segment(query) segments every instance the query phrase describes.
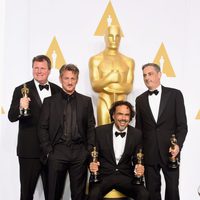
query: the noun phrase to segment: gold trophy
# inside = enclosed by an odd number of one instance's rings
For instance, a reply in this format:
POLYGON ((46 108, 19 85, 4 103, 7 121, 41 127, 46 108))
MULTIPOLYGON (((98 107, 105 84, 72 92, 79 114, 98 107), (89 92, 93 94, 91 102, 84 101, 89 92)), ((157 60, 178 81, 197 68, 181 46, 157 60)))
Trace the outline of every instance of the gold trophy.
MULTIPOLYGON (((135 173, 134 175, 133 184, 140 185, 144 184, 144 179, 143 175, 141 176, 139 176, 135 173)), ((137 159, 136 164, 140 164, 143 165, 144 153, 143 155, 142 148, 139 148, 137 155, 136 154, 137 159)))
MULTIPOLYGON (((169 168, 175 169, 179 167, 179 159, 177 157, 173 157, 170 153, 169 160, 168 164, 169 168)), ((173 135, 172 133, 171 139, 170 137, 171 147, 170 145, 171 149, 175 149, 175 145, 177 145, 177 140, 174 133, 173 135)))
MULTIPOLYGON (((99 182, 100 180, 99 176, 99 172, 97 171, 95 172, 91 172, 90 178, 90 182, 93 183, 99 182)), ((93 146, 93 151, 91 152, 92 162, 93 162, 97 163, 98 161, 98 153, 95 146, 94 148, 93 146)))
MULTIPOLYGON (((20 113, 19 117, 29 117, 31 115, 30 108, 24 109, 25 108, 21 109, 20 108, 20 113)), ((25 85, 27 84, 25 82, 23 86, 21 89, 21 93, 23 97, 28 97, 29 92, 29 88, 25 85)))

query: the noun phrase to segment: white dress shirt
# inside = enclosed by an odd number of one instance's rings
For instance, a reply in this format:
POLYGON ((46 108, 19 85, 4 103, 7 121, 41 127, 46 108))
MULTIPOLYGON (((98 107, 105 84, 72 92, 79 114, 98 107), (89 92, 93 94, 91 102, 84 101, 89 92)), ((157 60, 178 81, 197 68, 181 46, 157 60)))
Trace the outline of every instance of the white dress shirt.
POLYGON ((161 95, 162 92, 161 85, 157 88, 155 89, 159 91, 159 93, 157 95, 153 94, 148 96, 149 104, 153 115, 156 122, 157 122, 159 110, 161 95))
POLYGON ((126 139, 127 137, 127 127, 125 130, 121 131, 119 131, 116 127, 114 123, 113 128, 113 147, 115 155, 115 156, 116 161, 117 165, 122 156, 124 151, 126 139), (120 135, 116 137, 115 132, 126 132, 125 136, 122 138, 120 135))
POLYGON ((34 78, 34 82, 39 95, 42 102, 43 103, 44 98, 51 96, 51 90, 50 85, 47 81, 46 85, 47 83, 49 86, 49 90, 46 89, 40 90, 39 85, 40 85, 34 78))

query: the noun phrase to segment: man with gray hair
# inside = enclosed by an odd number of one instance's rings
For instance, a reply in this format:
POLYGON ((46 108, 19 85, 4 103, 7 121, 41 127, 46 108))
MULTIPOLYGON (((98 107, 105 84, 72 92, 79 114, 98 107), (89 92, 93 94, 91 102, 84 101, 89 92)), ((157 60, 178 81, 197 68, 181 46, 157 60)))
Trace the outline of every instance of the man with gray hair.
POLYGON ((147 63, 142 68, 144 82, 148 90, 136 98, 136 128, 139 128, 142 132, 143 136, 143 140, 145 171, 145 177, 147 189, 149 190, 150 196, 150 200, 161 200, 161 196, 160 192, 161 188, 161 182, 160 169, 163 172, 166 184, 165 200, 180 200, 178 187, 179 183, 179 171, 178 162, 183 145, 187 132, 187 121, 186 116, 183 96, 180 90, 175 89, 162 86, 160 82, 161 76, 160 67, 154 63, 147 63), (176 142, 171 143, 171 138, 176 137, 176 142), (173 162, 169 163, 169 158, 173 160, 173 162))

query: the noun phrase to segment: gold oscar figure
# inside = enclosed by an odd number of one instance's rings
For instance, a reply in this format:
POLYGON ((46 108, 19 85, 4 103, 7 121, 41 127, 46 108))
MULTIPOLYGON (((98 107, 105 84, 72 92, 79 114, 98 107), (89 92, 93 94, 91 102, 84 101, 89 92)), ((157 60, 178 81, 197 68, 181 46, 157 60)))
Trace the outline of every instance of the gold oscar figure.
MULTIPOLYGON (((168 164, 169 168, 175 169, 179 167, 179 161, 178 157, 173 157, 170 153, 169 160, 168 164)), ((170 141, 171 145, 170 144, 171 149, 175 149, 175 145, 177 145, 177 140, 174 133, 173 135, 172 133, 171 139, 170 137, 170 141)))
POLYGON ((105 42, 106 46, 105 50, 94 56, 90 58, 89 63, 89 67, 90 79, 93 90, 99 94, 97 106, 97 120, 98 125, 106 124, 110 122, 109 110, 113 102, 120 100, 126 100, 127 96, 132 90, 133 86, 134 72, 134 60, 122 54, 118 51, 120 43, 121 38, 121 34, 120 27, 116 25, 112 25, 107 28, 105 35, 105 42))
MULTIPOLYGON (((24 109, 20 109, 20 113, 19 117, 29 117, 31 115, 30 108, 25 108, 27 109, 22 108, 24 109)), ((26 84, 27 83, 24 83, 22 88, 21 91, 22 97, 24 97, 28 98, 29 93, 29 89, 26 84)))
MULTIPOLYGON (((96 172, 91 172, 90 178, 90 182, 93 183, 99 182, 100 180, 99 176, 99 172, 98 171, 96 172)), ((98 153, 95 146, 94 148, 93 146, 93 151, 91 152, 92 162, 93 162, 97 163, 98 161, 98 153)))
MULTIPOLYGON (((136 160, 136 164, 144 165, 143 164, 144 155, 142 151, 142 148, 139 148, 139 150, 136 156, 137 162, 136 160)), ((141 176, 140 176, 135 173, 134 175, 133 184, 135 184, 139 185, 144 184, 144 179, 143 175, 141 176)))

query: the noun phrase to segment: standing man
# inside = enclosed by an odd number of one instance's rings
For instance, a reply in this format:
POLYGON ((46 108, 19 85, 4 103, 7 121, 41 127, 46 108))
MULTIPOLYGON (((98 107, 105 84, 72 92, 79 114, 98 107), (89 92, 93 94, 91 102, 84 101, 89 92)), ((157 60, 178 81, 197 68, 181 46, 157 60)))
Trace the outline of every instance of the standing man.
POLYGON ((62 90, 58 86, 52 83, 48 82, 48 77, 50 73, 51 67, 51 61, 47 56, 43 55, 39 55, 34 57, 32 61, 33 76, 33 80, 26 82, 26 85, 24 89, 24 84, 19 86, 15 88, 13 96, 11 105, 9 110, 8 117, 11 122, 19 121, 19 123, 17 153, 19 159, 20 171, 21 195, 20 200, 32 200, 35 189, 38 179, 39 175, 41 174, 44 190, 45 197, 47 200, 46 175, 45 167, 40 161, 40 149, 38 137, 37 133, 37 129, 41 107, 44 98, 56 93, 62 90), (25 114, 24 110, 30 111, 30 116, 22 116, 25 114))
POLYGON ((49 174, 48 179, 49 193, 48 200, 59 200, 62 198, 64 187, 66 174, 69 173, 71 194, 72 200, 84 200, 87 175, 87 166, 89 155, 88 149, 89 151, 94 143, 94 132, 95 122, 91 98, 83 95, 75 91, 75 88, 78 82, 79 70, 76 66, 72 64, 63 65, 60 70, 60 82, 62 86, 62 92, 51 97, 45 99, 42 109, 39 127, 39 137, 44 156, 48 159, 48 170, 49 174))
POLYGON ((98 162, 90 162, 90 171, 94 173, 98 171, 101 178, 100 182, 94 183, 90 185, 89 200, 103 200, 104 196, 110 191, 114 189, 126 195, 126 196, 134 198, 134 200, 148 200, 149 196, 147 191, 143 185, 139 185, 133 184, 134 173, 138 176, 142 176, 144 172, 144 166, 140 164, 135 164, 135 159, 137 152, 138 148, 141 144, 142 140, 142 135, 141 131, 129 125, 130 120, 131 121, 135 114, 132 106, 129 102, 125 101, 118 101, 114 102, 110 110, 110 114, 112 123, 100 126, 96 128, 96 143, 98 155, 98 162))
POLYGON ((179 90, 162 86, 160 82, 161 76, 160 68, 157 64, 149 63, 142 66, 144 82, 148 89, 148 90, 136 98, 136 127, 142 130, 143 135, 143 139, 145 170, 146 186, 150 193, 151 200, 161 200, 161 196, 160 192, 161 188, 161 182, 160 169, 163 172, 166 184, 165 196, 165 200, 179 200, 179 168, 173 169, 169 168, 168 164, 169 152, 174 157, 180 157, 180 153, 187 133, 187 123, 184 102, 182 93, 179 90), (173 150, 170 146, 170 139, 173 133, 177 140, 177 144, 175 144, 173 150))

